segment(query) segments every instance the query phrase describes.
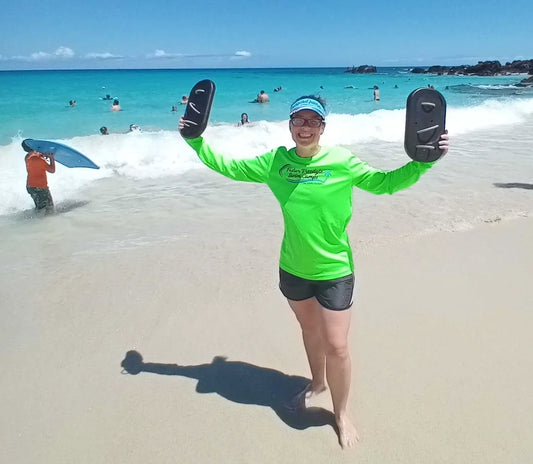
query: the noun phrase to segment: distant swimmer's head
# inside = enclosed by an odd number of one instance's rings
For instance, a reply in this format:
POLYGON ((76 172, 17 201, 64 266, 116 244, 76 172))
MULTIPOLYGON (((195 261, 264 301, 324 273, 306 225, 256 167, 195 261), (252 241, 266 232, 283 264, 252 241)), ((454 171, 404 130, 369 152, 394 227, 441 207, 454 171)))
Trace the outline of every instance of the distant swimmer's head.
POLYGON ((119 105, 119 100, 118 99, 114 99, 113 104, 114 105, 119 105))
POLYGON ((134 124, 130 124, 129 129, 131 131, 139 131, 140 129, 140 127, 138 125, 134 124))
POLYGON ((317 96, 310 95, 308 96, 303 96, 299 98, 291 105, 290 110, 290 115, 291 117, 297 113, 304 110, 310 110, 314 112, 320 116, 323 121, 326 117, 326 112, 325 103, 323 99, 317 96))
POLYGON ((103 135, 109 135, 108 128, 106 126, 102 126, 100 129, 100 133, 103 135))

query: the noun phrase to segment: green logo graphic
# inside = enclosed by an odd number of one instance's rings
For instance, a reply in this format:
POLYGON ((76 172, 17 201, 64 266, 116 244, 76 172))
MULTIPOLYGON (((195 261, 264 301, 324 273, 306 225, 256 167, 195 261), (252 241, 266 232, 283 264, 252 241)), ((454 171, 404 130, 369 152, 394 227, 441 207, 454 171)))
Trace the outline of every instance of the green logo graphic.
POLYGON ((296 168, 286 163, 279 171, 279 176, 291 183, 307 183, 324 184, 331 176, 331 171, 327 169, 315 168, 296 168))

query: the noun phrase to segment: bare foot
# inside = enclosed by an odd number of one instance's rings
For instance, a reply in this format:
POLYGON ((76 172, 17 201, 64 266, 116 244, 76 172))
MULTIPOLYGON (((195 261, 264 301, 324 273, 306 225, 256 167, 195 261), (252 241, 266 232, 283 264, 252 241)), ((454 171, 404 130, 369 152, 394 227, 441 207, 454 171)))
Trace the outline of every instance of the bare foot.
POLYGON ((336 420, 337 425, 339 430, 339 441, 342 448, 344 449, 353 447, 359 440, 359 437, 356 428, 348 418, 344 416, 336 420))

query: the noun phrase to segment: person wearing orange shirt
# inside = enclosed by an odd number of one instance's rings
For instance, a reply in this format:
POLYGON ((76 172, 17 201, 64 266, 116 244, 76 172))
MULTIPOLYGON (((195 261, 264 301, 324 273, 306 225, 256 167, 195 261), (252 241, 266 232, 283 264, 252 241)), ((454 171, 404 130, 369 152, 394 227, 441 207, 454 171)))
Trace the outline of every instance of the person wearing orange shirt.
POLYGON ((54 206, 52 197, 47 182, 47 172, 54 173, 56 169, 54 155, 50 153, 45 154, 29 149, 29 147, 22 147, 28 152, 25 159, 27 174, 27 180, 26 189, 34 201, 36 209, 39 210, 45 209, 47 213, 53 211, 54 206))

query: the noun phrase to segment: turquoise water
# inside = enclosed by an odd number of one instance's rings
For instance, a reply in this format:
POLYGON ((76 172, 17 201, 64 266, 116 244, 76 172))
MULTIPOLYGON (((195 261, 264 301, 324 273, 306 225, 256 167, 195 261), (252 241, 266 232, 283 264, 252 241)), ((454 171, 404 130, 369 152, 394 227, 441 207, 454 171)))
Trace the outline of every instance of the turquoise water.
MULTIPOLYGON (((5 240, 19 241, 21 251, 26 245, 25 230, 38 242, 42 228, 48 226, 47 237, 57 236, 58 247, 73 240, 81 249, 132 246, 189 234, 198 235, 213 230, 213 216, 222 223, 238 211, 246 211, 248 217, 260 217, 269 224, 278 220, 278 210, 264 187, 232 183, 209 171, 177 133, 177 122, 184 109, 178 102, 198 80, 209 78, 216 82, 217 89, 210 123, 203 135, 218 152, 237 157, 253 157, 281 145, 292 146, 287 120, 288 107, 295 98, 305 94, 319 94, 326 99, 329 112, 321 145, 342 145, 376 168, 395 169, 410 160, 404 152, 405 100, 413 89, 430 85, 442 92, 448 102, 446 123, 451 137, 451 152, 430 171, 418 185, 389 199, 354 191, 358 240, 375 241, 382 237, 397 237, 435 230, 454 230, 484 221, 530 214, 533 210, 532 191, 525 188, 497 188, 494 184, 529 185, 533 178, 533 93, 515 86, 524 76, 480 77, 441 76, 409 74, 408 68, 385 68, 373 75, 351 75, 338 68, 320 69, 156 70, 96 71, 46 71, 0 72, 0 169, 2 173, 0 225, 5 240), (26 174, 21 141, 24 137, 55 140, 76 148, 100 166, 100 170, 58 168, 47 178, 59 215, 33 223, 33 202, 25 190, 26 174), (114 114, 110 109, 111 101, 101 100, 107 94, 119 99, 123 110, 114 114), (270 96, 270 104, 250 103, 263 88, 270 96), (248 112, 252 123, 241 128, 236 125, 242 112, 248 112), (372 86, 380 87, 381 101, 373 102, 372 86), (99 127, 107 125, 112 135, 100 136, 99 127), (127 131, 132 122, 143 128, 138 132, 127 131), (77 106, 69 108, 68 100, 77 100, 77 106), (173 105, 179 106, 177 112, 170 112, 173 105), (283 85, 279 93, 272 90, 283 85)), ((219 230, 224 237, 232 231, 219 230)))
POLYGON ((217 90, 210 123, 237 123, 242 112, 248 113, 251 121, 279 121, 287 119, 287 108, 294 99, 305 94, 319 94, 326 99, 329 112, 337 114, 365 114, 380 110, 403 109, 408 94, 416 88, 431 85, 443 93, 450 106, 465 107, 478 104, 488 98, 507 99, 533 96, 533 92, 511 86, 521 80, 524 76, 483 77, 419 75, 408 73, 409 68, 379 68, 377 74, 359 75, 345 73, 343 68, 283 69, 165 70, 98 70, 76 71, 12 71, 0 72, 0 145, 7 145, 13 137, 53 139, 98 134, 99 127, 106 125, 112 133, 124 133, 133 122, 146 130, 174 130, 183 108, 178 102, 198 80, 208 78, 216 82, 217 90), (261 89, 270 94, 270 103, 266 105, 250 103, 261 89), (101 99, 107 94, 119 99, 123 111, 113 114, 110 110, 111 101, 101 99), (373 102, 372 88, 375 84, 380 87, 381 101, 373 102), (72 108, 67 104, 72 99, 78 103, 72 108), (178 105, 178 113, 170 112, 173 105, 178 105), (283 86, 283 91, 273 92, 279 86, 283 86))

